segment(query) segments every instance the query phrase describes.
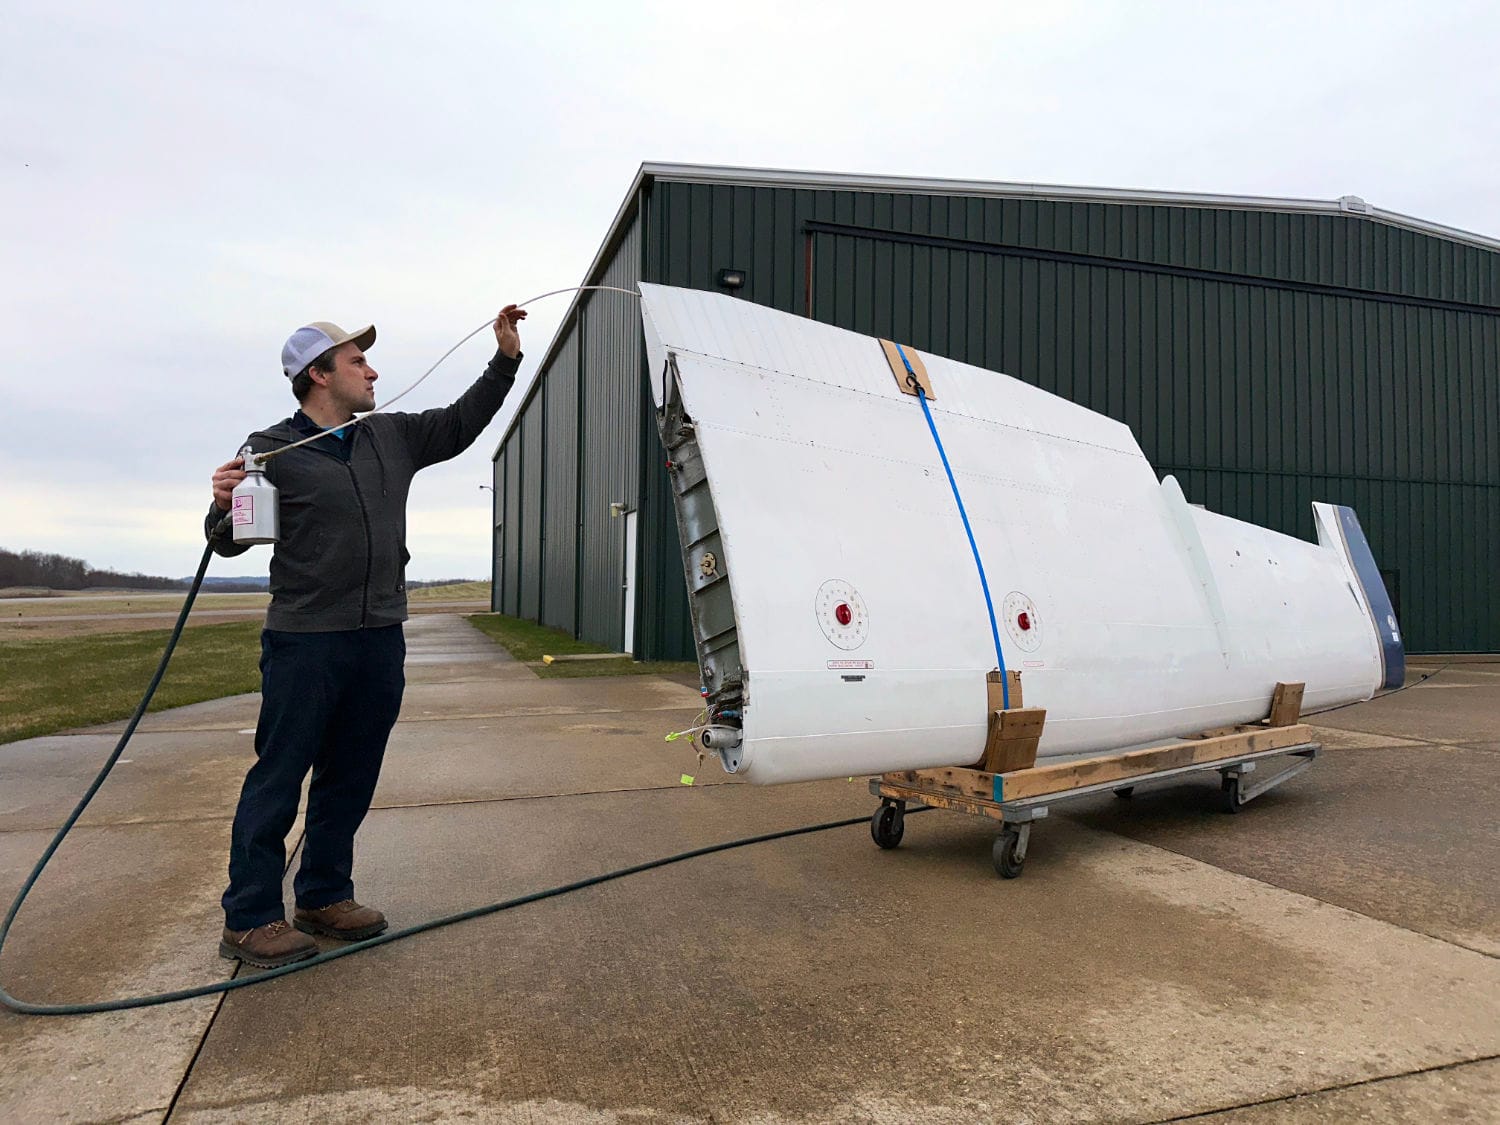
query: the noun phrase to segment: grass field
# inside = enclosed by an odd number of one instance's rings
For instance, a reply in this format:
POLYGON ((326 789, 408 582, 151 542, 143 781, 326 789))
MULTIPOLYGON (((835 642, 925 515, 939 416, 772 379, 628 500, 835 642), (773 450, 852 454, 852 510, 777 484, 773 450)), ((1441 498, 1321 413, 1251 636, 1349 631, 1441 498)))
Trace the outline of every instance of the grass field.
MULTIPOLYGON (((0 635, 0 662, 6 673, 0 680, 0 743, 121 719, 133 713, 157 666, 171 630, 152 630, 101 635, 46 638, 18 638, 0 635)), ((164 679, 153 700, 152 711, 259 690, 259 621, 206 625, 184 631, 164 679)))
POLYGON ((481 601, 489 603, 491 595, 491 583, 487 581, 473 581, 439 586, 414 588, 408 591, 408 602, 439 601, 481 601))
MULTIPOLYGON (((151 678, 171 630, 153 615, 180 609, 181 594, 123 594, 104 597, 68 597, 28 600, 24 609, 38 603, 106 618, 102 620, 65 619, 46 614, 0 625, 0 743, 123 719, 132 713, 151 678)), ((259 640, 265 596, 218 594, 199 597, 193 609, 251 608, 251 618, 227 623, 191 616, 150 710, 154 711, 259 690, 259 640)), ((606 651, 558 631, 504 615, 476 614, 466 618, 544 678, 656 674, 696 685, 698 669, 694 662, 636 662, 628 658, 545 665, 541 657, 606 651)), ((487 600, 489 584, 476 582, 413 591, 413 611, 420 612, 423 603, 487 600)))
MULTIPOLYGON (((54 638, 170 628, 186 596, 180 592, 126 591, 68 591, 0 603, 0 638, 54 638)), ((187 623, 189 629, 230 620, 262 620, 270 595, 255 593, 200 593, 187 623)), ((490 583, 477 581, 414 589, 408 598, 411 613, 450 612, 445 603, 467 602, 479 605, 488 604, 490 583)))
MULTIPOLYGON (((175 613, 179 611, 185 596, 185 592, 175 591, 79 596, 29 598, 22 602, 11 602, 0 607, 0 615, 6 621, 31 620, 63 616, 153 613, 175 613)), ((224 594, 199 594, 194 604, 195 609, 262 609, 269 603, 269 595, 252 593, 224 594)))
POLYGON ((635 661, 628 655, 616 659, 558 663, 549 665, 542 662, 543 655, 559 656, 610 651, 595 645, 576 640, 567 633, 509 616, 497 614, 468 615, 465 619, 508 650, 514 658, 528 664, 542 678, 560 678, 652 674, 696 681, 698 670, 696 662, 635 661))

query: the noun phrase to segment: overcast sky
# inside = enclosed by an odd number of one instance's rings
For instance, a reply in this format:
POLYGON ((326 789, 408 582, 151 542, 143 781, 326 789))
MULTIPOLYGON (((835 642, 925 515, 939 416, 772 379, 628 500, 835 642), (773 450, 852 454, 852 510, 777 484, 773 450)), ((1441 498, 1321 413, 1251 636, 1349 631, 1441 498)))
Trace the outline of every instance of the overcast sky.
MULTIPOLYGON (((505 3, 93 4, 9 0, 0 41, 0 391, 0 547, 64 552, 102 568, 181 576, 195 569, 211 469, 233 456, 246 433, 289 414, 294 404, 278 363, 284 337, 310 319, 379 327, 372 360, 388 398, 503 303, 580 281, 641 162, 655 161, 1331 199, 1357 193, 1375 206, 1493 236, 1500 235, 1500 164, 1496 160, 1500 16, 1486 3, 968 3, 505 3)), ((521 388, 470 451, 419 476, 410 498, 411 578, 485 577, 489 567, 490 459, 521 388)), ((451 401, 487 362, 494 338, 481 335, 397 408, 421 409, 451 401)), ((523 388, 568 304, 565 296, 537 304, 524 328, 523 388)), ((264 574, 269 548, 213 564, 212 574, 264 574)))

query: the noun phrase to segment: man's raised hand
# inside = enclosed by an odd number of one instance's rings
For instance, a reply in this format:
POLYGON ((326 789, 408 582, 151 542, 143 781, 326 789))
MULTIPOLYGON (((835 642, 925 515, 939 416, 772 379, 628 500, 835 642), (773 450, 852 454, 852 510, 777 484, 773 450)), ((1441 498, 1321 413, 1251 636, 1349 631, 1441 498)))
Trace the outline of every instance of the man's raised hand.
POLYGON ((511 358, 515 358, 520 352, 521 344, 518 329, 519 322, 527 316, 527 312, 512 303, 502 308, 494 323, 494 328, 497 342, 502 353, 511 358))

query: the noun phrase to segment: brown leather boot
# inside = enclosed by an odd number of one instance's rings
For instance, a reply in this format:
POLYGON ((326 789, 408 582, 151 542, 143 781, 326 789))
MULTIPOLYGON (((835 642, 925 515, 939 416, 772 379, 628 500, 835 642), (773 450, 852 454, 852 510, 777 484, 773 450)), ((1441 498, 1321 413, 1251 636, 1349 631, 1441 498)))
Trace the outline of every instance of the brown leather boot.
POLYGON ((355 941, 372 937, 387 929, 387 921, 380 911, 359 904, 350 898, 316 910, 297 908, 294 914, 294 923, 297 929, 309 934, 317 934, 342 940, 355 941))
POLYGON ((274 968, 314 956, 319 951, 316 942, 295 930, 282 918, 270 923, 242 932, 234 932, 225 927, 219 948, 220 956, 226 959, 237 959, 254 966, 265 968, 274 968))

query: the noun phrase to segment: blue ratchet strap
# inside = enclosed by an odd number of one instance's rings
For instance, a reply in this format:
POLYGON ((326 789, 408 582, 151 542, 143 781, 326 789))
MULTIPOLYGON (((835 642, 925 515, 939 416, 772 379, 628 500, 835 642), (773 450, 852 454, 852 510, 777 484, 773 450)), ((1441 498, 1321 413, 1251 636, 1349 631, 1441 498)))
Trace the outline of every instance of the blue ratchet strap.
POLYGON ((1003 708, 1009 709, 1008 677, 1000 641, 993 604, 982 561, 962 499, 928 404, 924 390, 901 345, 893 341, 908 374, 908 382, 914 387, 949 481, 974 557, 987 607, 1001 680, 1003 708))

